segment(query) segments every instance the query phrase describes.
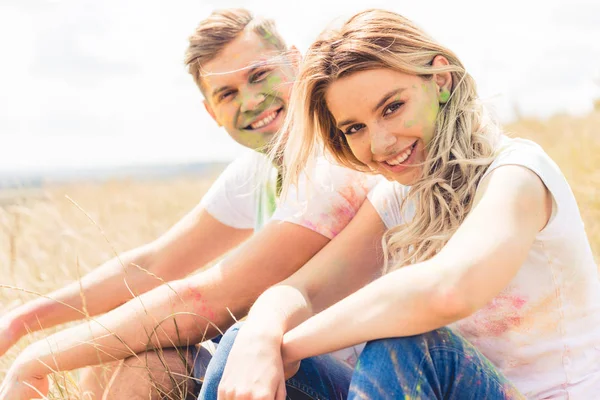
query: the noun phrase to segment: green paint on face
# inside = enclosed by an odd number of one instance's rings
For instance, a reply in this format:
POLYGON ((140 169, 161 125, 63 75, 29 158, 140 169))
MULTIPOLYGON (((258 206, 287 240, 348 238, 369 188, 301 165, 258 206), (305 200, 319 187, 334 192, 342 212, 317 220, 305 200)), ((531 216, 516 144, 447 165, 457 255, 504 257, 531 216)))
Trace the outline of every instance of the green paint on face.
POLYGON ((279 43, 277 39, 269 29, 264 28, 264 33, 262 34, 262 38, 268 43, 275 48, 279 48, 279 43))
POLYGON ((417 115, 417 119, 425 128, 423 132, 423 143, 427 146, 433 137, 435 124, 439 110, 439 104, 437 96, 437 92, 431 82, 426 82, 422 84, 421 88, 423 92, 423 100, 420 106, 421 107, 417 115))
POLYGON ((270 74, 265 80, 265 84, 262 86, 269 92, 273 91, 279 88, 279 87, 283 82, 283 78, 278 75, 274 74, 270 74))

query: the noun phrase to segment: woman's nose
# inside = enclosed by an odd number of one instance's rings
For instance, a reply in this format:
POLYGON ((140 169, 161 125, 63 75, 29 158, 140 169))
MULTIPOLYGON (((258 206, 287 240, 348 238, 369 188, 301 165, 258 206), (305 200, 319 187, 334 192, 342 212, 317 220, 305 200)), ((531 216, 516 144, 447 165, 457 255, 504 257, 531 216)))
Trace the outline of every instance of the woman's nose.
POLYGON ((371 131, 371 151, 373 155, 385 156, 390 154, 393 150, 393 146, 396 144, 396 138, 394 134, 385 129, 380 128, 376 128, 371 131))

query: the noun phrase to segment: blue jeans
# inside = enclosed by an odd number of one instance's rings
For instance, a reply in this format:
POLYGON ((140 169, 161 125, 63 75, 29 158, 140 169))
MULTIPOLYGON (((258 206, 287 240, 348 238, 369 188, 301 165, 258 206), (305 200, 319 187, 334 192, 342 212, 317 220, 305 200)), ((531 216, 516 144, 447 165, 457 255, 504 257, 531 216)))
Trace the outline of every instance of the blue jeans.
MULTIPOLYGON (((286 381, 287 399, 298 400, 312 399, 317 400, 325 400, 329 399, 342 400, 347 398, 352 373, 352 369, 346 364, 328 355, 308 358, 302 361, 298 372, 291 378, 286 381)), ((209 363, 198 399, 211 400, 217 400, 218 387, 230 352, 242 323, 238 323, 229 329, 222 338, 215 354, 209 363)))
POLYGON ((478 399, 494 400, 499 399, 524 399, 509 381, 472 345, 459 335, 446 327, 424 334, 408 337, 375 340, 368 343, 359 358, 352 379, 348 399, 455 399, 459 400, 478 399))
MULTIPOLYGON (((481 399, 491 400, 502 399, 524 399, 506 378, 478 351, 466 340, 448 328, 442 328, 425 334, 408 337, 375 340, 368 343, 359 358, 350 380, 347 373, 338 374, 328 368, 346 365, 327 356, 327 362, 313 368, 309 368, 317 360, 325 356, 313 357, 302 361, 300 371, 292 378, 287 381, 288 397, 294 399, 404 399, 417 400, 442 399, 446 400, 481 399), (302 388, 306 397, 295 397, 294 388, 302 388)), ((199 399, 216 399, 218 384, 222 375, 226 360, 240 326, 234 326, 235 332, 227 332, 222 340, 227 339, 227 347, 219 347, 215 356, 208 369, 199 399), (218 364, 212 365, 216 359, 218 364)))

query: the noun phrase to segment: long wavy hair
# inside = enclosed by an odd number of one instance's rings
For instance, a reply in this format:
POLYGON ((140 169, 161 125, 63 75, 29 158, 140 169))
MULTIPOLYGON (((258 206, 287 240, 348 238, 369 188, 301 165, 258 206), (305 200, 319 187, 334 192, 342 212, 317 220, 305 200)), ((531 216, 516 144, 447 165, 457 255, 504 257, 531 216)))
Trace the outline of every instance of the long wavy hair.
POLYGON ((370 173, 370 169, 354 156, 344 134, 338 129, 325 101, 326 91, 332 82, 356 72, 384 68, 431 79, 434 73, 451 72, 453 85, 449 99, 440 109, 436 118, 434 135, 427 147, 422 176, 411 186, 401 204, 404 211, 409 203, 414 204, 415 216, 405 223, 389 230, 383 238, 386 257, 385 269, 395 268, 429 259, 444 246, 470 211, 479 181, 494 158, 500 131, 498 126, 487 114, 478 97, 474 80, 454 53, 436 42, 409 20, 395 13, 382 10, 367 10, 353 16, 338 29, 326 29, 309 48, 301 66, 293 91, 288 116, 281 136, 274 148, 274 157, 283 157, 285 164, 284 189, 297 182, 302 171, 311 170, 316 153, 331 154, 336 162, 353 169, 370 173), (432 67, 432 59, 441 54, 450 62, 448 66, 432 67))

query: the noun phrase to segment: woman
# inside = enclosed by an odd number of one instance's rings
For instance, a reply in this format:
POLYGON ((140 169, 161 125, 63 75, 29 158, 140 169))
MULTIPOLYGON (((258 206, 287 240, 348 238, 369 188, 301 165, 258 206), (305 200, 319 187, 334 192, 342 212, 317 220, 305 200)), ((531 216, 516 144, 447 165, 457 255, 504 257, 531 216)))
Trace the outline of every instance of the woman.
POLYGON ((201 398, 285 398, 284 378, 297 374, 286 383, 302 389, 308 398, 416 399, 595 398, 600 388, 600 289, 596 267, 574 196, 559 169, 540 147, 529 141, 507 138, 485 115, 472 80, 457 57, 403 17, 387 11, 370 10, 355 15, 338 30, 325 31, 310 48, 294 90, 294 128, 285 151, 288 167, 287 184, 292 184, 321 144, 340 164, 383 175, 390 181, 378 185, 348 227, 294 276, 265 292, 254 305, 244 326, 231 328, 208 370, 201 398), (334 382, 321 380, 309 371, 314 356, 367 341, 353 372, 341 372, 334 382), (370 282, 382 268, 375 237, 387 227, 383 247, 385 274, 370 282), (359 256, 345 257, 348 248, 359 256))

